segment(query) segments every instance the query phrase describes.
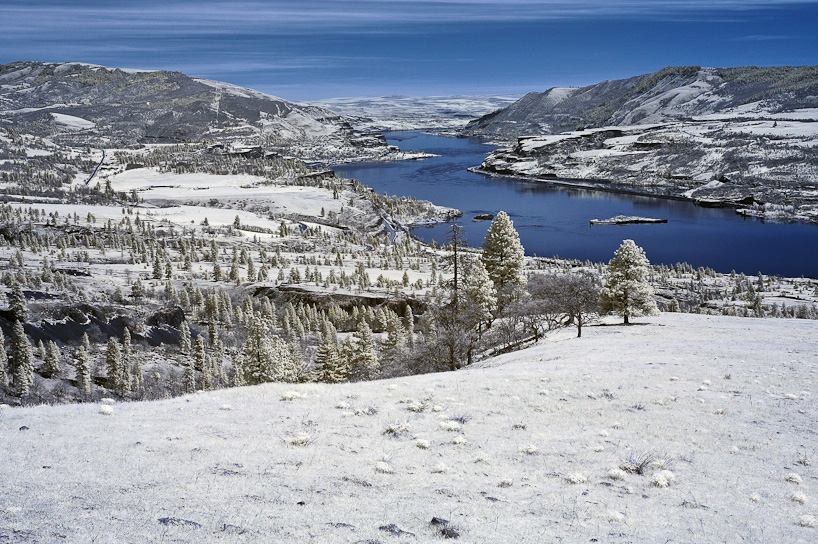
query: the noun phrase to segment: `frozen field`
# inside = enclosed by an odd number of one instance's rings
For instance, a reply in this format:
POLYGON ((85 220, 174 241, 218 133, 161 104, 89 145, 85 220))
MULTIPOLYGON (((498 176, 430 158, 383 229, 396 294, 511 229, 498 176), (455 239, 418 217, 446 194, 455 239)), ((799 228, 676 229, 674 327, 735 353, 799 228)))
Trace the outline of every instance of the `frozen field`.
POLYGON ((457 531, 460 542, 811 542, 818 540, 818 396, 818 327, 814 321, 664 314, 632 326, 589 326, 579 340, 567 329, 536 347, 484 361, 464 371, 354 384, 267 385, 204 393, 154 403, 92 404, 0 410, 0 471, 4 476, 0 501, 0 542, 307 542, 425 542, 443 539, 441 528, 457 531), (433 516, 450 521, 448 526, 430 524, 433 516))

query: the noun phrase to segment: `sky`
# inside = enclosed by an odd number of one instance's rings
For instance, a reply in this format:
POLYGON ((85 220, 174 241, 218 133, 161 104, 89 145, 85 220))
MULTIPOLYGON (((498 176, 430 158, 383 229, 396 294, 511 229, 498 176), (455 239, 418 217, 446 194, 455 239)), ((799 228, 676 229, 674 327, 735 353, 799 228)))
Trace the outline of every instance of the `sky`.
POLYGON ((97 0, 0 0, 0 64, 23 60, 84 62, 114 67, 175 70, 194 76, 226 81, 297 101, 345 96, 519 94, 560 86, 579 86, 646 73, 671 65, 732 66, 818 64, 818 1, 698 0, 238 0, 130 0, 126 3, 97 0))

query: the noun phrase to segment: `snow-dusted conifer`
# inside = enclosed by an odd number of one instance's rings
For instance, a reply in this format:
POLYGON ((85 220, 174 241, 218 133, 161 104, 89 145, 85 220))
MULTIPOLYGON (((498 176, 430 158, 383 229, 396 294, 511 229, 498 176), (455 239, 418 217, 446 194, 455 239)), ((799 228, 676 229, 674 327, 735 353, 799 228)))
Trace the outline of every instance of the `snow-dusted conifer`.
POLYGON ((76 352, 75 357, 76 383, 81 395, 86 398, 91 394, 91 370, 90 368, 88 352, 85 346, 81 346, 76 352))
POLYGON ((352 358, 353 377, 356 379, 365 380, 374 378, 378 373, 380 366, 377 355, 374 337, 371 329, 366 322, 362 320, 358 324, 357 330, 354 334, 355 343, 353 347, 352 358))
POLYGON ((273 369, 271 349, 267 338, 268 328, 266 321, 259 315, 253 314, 250 320, 250 326, 242 353, 241 367, 244 374, 244 382, 248 384, 256 384, 271 381, 273 369))
POLYGON ((123 330, 123 336, 121 353, 123 368, 128 368, 130 367, 132 352, 131 335, 127 327, 123 330))
POLYGON ((629 318, 647 315, 655 315, 658 311, 653 296, 654 292, 648 281, 650 271, 649 262, 642 248, 636 245, 633 240, 626 239, 616 251, 613 259, 609 262, 606 281, 601 293, 601 307, 603 312, 616 313, 623 316, 625 325, 629 323, 629 318))
POLYGON ((183 388, 185 393, 192 393, 196 391, 196 387, 195 370, 192 364, 187 364, 185 367, 183 377, 183 388))
POLYGON ((25 322, 27 314, 26 300, 20 282, 15 281, 8 296, 9 302, 9 308, 12 314, 12 318, 17 321, 25 322))
POLYGON ((386 329, 387 337, 382 344, 382 349, 384 356, 394 361, 398 360, 404 354, 406 342, 405 334, 406 332, 400 320, 396 314, 389 309, 386 313, 386 329))
POLYGON ((493 282, 488 273, 482 260, 478 259, 471 263, 466 275, 464 289, 463 288, 468 311, 472 312, 478 322, 483 322, 490 321, 497 308, 497 293, 493 282))
POLYGON ((411 306, 407 304, 404 314, 403 321, 404 328, 406 332, 407 343, 411 349, 414 345, 414 315, 411 306))
POLYGON ((348 369, 345 361, 341 359, 336 341, 332 337, 330 333, 324 335, 318 348, 314 362, 316 371, 319 381, 330 383, 338 383, 347 381, 348 377, 348 369))
MULTIPOLYGON (((131 365, 129 375, 129 388, 132 393, 136 394, 138 399, 140 397, 143 386, 144 379, 142 366, 139 358, 134 358, 133 364, 131 365)), ((122 363, 125 364, 124 358, 122 363)))
POLYGON ((109 388, 123 395, 123 383, 127 377, 126 371, 123 367, 120 346, 116 339, 111 337, 107 343, 106 352, 107 384, 109 388))
POLYGON ((504 211, 499 211, 489 228, 483 243, 483 249, 482 260, 489 277, 491 278, 500 297, 507 298, 515 288, 525 284, 524 267, 524 249, 520 241, 518 232, 514 229, 513 222, 504 211))
POLYGON ((9 375, 8 356, 6 350, 5 343, 5 339, 1 329, 0 330, 0 386, 6 387, 10 384, 9 375))
POLYGON ((22 322, 17 320, 14 325, 11 340, 11 364, 15 387, 17 395, 21 397, 26 397, 30 393, 30 389, 34 382, 34 368, 32 348, 31 344, 24 330, 22 322))
POLYGON ((184 320, 180 326, 179 333, 179 352, 186 355, 190 354, 191 348, 191 332, 189 327, 184 320))

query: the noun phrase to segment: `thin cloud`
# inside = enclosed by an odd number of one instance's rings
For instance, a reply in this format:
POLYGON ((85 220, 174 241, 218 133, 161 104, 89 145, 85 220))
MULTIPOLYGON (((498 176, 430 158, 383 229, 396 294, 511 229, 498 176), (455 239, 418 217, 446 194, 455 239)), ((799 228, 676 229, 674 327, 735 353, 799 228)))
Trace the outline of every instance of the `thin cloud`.
POLYGON ((774 41, 783 40, 789 40, 796 39, 796 36, 778 35, 749 35, 747 36, 743 36, 732 38, 731 41, 748 42, 774 41))
POLYGON ((60 2, 27 2, 13 1, 0 7, 0 27, 16 34, 46 29, 93 29, 104 32, 130 31, 146 35, 173 32, 179 35, 193 35, 239 31, 263 31, 272 35, 307 32, 323 29, 337 30, 354 29, 377 32, 377 25, 407 26, 412 24, 565 20, 627 17, 632 18, 665 18, 669 13, 684 14, 723 11, 741 12, 750 9, 776 9, 786 5, 818 5, 815 0, 607 0, 420 0, 313 0, 308 2, 285 0, 262 1, 258 0, 158 2, 154 0, 136 0, 120 6, 94 0, 79 4, 60 2))

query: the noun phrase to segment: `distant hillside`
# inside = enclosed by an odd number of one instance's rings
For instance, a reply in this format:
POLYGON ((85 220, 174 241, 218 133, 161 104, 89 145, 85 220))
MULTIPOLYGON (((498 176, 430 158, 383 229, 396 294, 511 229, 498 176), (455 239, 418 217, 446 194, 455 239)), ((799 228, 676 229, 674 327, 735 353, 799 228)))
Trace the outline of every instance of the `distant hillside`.
POLYGON ((818 221, 818 67, 728 68, 675 67, 623 80, 609 81, 582 88, 553 88, 543 93, 530 93, 511 105, 469 123, 462 134, 468 136, 482 136, 509 142, 509 147, 493 152, 478 169, 485 173, 620 192, 689 200, 708 206, 736 206, 740 214, 778 221, 818 221))
POLYGON ((324 108, 297 104, 253 90, 221 82, 193 78, 178 72, 125 70, 78 63, 57 64, 34 62, 18 62, 0 66, 0 112, 6 125, 19 126, 25 133, 49 135, 55 126, 68 130, 73 144, 84 139, 92 146, 107 141, 114 143, 179 143, 226 137, 260 137, 270 144, 300 144, 319 139, 324 146, 333 144, 337 147, 386 147, 381 137, 359 133, 344 118, 324 108))
POLYGON ((773 113, 799 108, 818 107, 818 66, 780 67, 703 68, 698 66, 667 67, 656 72, 625 79, 607 81, 581 88, 553 88, 541 93, 529 93, 513 104, 471 122, 463 131, 464 135, 511 138, 539 134, 555 134, 566 131, 610 125, 629 125, 665 122, 718 113, 751 103, 763 101, 767 110, 773 113))

